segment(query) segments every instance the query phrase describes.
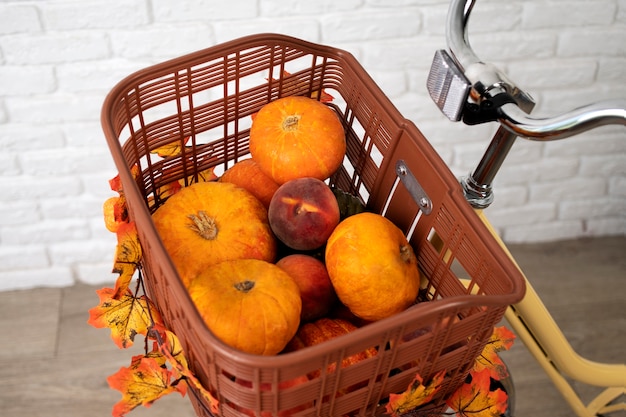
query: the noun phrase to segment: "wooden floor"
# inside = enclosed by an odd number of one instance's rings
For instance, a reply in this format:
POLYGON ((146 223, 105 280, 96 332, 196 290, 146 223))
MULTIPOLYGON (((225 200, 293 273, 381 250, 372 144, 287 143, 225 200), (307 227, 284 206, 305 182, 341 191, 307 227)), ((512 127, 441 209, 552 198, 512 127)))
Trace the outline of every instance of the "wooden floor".
MULTIPOLYGON (((108 331, 95 329, 87 325, 87 311, 97 304, 96 287, 78 285, 71 288, 0 292, 0 415, 10 417, 110 417, 112 405, 120 399, 120 394, 108 388, 106 377, 130 363, 131 355, 141 352, 141 345, 129 351, 118 350, 109 338, 108 331)), ((528 246, 511 246, 511 250, 531 281, 578 352, 597 361, 626 362, 626 238, 593 239, 588 239, 528 246)), ((517 400, 516 415, 523 417, 569 417, 573 415, 536 363, 531 358, 520 342, 503 356, 510 366, 516 385, 517 400)), ((131 412, 129 416, 178 417, 195 416, 188 399, 173 394, 156 402, 151 408, 140 408, 131 412)))

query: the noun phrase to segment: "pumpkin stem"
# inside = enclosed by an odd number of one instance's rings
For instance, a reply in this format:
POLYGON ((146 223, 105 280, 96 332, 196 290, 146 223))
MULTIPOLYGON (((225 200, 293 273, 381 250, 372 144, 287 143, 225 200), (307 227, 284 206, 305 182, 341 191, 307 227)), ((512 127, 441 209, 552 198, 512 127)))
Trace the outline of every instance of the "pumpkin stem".
POLYGON ((207 240, 213 240, 217 237, 218 233, 218 228, 214 218, 210 217, 205 211, 200 210, 196 215, 192 214, 187 217, 193 222, 189 227, 199 235, 203 238, 207 240))
POLYGON ((234 285, 235 289, 242 292, 247 293, 254 287, 255 283, 254 281, 245 280, 237 283, 234 285))
POLYGON ((282 126, 285 131, 293 131, 297 129, 301 116, 299 115, 289 115, 284 119, 283 124, 282 126))

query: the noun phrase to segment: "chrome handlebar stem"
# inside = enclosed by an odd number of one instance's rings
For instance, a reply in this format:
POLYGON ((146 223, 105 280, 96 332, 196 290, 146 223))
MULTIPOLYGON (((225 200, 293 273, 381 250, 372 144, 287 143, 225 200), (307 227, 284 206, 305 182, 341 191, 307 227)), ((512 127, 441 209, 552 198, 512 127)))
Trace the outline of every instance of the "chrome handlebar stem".
POLYGON ((448 51, 442 50, 436 52, 427 83, 429 93, 442 112, 452 121, 463 120, 469 124, 496 120, 500 125, 475 171, 461 181, 468 201, 476 208, 487 208, 493 200, 491 184, 517 136, 533 140, 548 141, 570 137, 600 126, 610 124, 626 124, 626 99, 599 101, 570 111, 554 117, 544 118, 535 118, 528 116, 535 104, 534 99, 514 84, 505 74, 493 65, 481 61, 472 49, 468 37, 468 22, 476 0, 451 0, 447 17, 446 35, 448 51), (467 117, 471 111, 478 112, 478 122, 475 116, 467 117), (482 116, 483 107, 488 111, 482 116))

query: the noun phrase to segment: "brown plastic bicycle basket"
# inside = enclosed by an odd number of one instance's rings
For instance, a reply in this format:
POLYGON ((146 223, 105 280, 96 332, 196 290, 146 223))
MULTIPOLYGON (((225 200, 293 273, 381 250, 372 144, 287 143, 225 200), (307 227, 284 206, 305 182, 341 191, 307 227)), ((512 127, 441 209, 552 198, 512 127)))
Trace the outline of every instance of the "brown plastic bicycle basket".
MULTIPOLYGON (((524 295, 524 282, 521 274, 464 199, 457 180, 414 124, 403 117, 352 55, 344 51, 276 34, 262 34, 231 41, 138 71, 120 82, 107 96, 102 112, 102 125, 126 194, 129 216, 136 222, 143 251, 142 271, 149 297, 154 301, 166 324, 180 339, 192 370, 206 389, 219 401, 219 416, 278 415, 310 416, 383 415, 389 394, 403 392, 418 373, 426 382, 443 370, 447 376, 432 402, 406 415, 431 415, 445 410, 445 399, 461 385, 508 305, 518 302, 524 295), (405 231, 416 253, 423 278, 423 287, 415 305, 397 315, 364 326, 351 333, 299 351, 271 356, 248 355, 225 345, 209 331, 195 309, 151 221, 151 213, 164 201, 158 190, 176 180, 194 181, 200 173, 212 167, 217 175, 249 154, 248 141, 251 116, 269 101, 288 95, 322 96, 323 92, 334 97, 328 105, 337 112, 346 129, 347 150, 344 164, 331 178, 329 183, 362 199, 369 210, 383 214, 405 231), (342 359, 373 347, 378 355, 342 368, 342 359), (162 158, 152 151, 167 144, 181 144, 181 154, 162 158), (280 383, 318 371, 321 375, 287 389, 280 383), (138 166, 140 174, 135 178, 130 170, 138 166)), ((198 416, 214 416, 207 401, 192 389, 191 400, 198 416)))

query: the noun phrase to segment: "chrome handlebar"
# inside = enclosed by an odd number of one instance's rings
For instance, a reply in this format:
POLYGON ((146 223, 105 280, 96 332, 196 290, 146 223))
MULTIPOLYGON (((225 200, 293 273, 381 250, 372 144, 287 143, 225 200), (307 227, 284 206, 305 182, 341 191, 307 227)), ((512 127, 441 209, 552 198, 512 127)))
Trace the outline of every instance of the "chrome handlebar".
POLYGON ((581 107, 559 116, 548 118, 529 118, 516 104, 505 104, 500 108, 501 117, 498 122, 514 135, 534 140, 552 140, 566 138, 603 125, 616 124, 626 125, 626 99, 621 99, 600 101, 581 107))
POLYGON ((536 140, 541 139, 550 140, 559 139, 578 134, 601 125, 612 124, 626 124, 626 99, 600 101, 573 110, 555 117, 545 118, 533 118, 528 116, 534 106, 533 98, 517 86, 499 69, 480 60, 473 51, 468 38, 468 22, 476 0, 451 0, 447 18, 446 36, 449 50, 454 61, 458 66, 458 70, 463 73, 470 85, 469 96, 476 102, 492 99, 501 93, 508 94, 515 103, 504 104, 500 107, 498 121, 508 130, 518 136, 536 140))
POLYGON ((468 37, 468 22, 476 0, 451 0, 447 16, 446 35, 448 50, 436 51, 427 81, 427 88, 431 97, 445 115, 452 121, 463 120, 467 125, 493 121, 500 123, 499 128, 475 171, 461 181, 468 201, 476 208, 484 208, 490 205, 493 199, 491 183, 515 140, 518 136, 534 140, 548 141, 570 137, 602 125, 613 124, 626 125, 626 99, 598 101, 554 117, 536 118, 528 116, 535 104, 534 99, 510 80, 503 71, 490 64, 481 61, 472 49, 468 37))

